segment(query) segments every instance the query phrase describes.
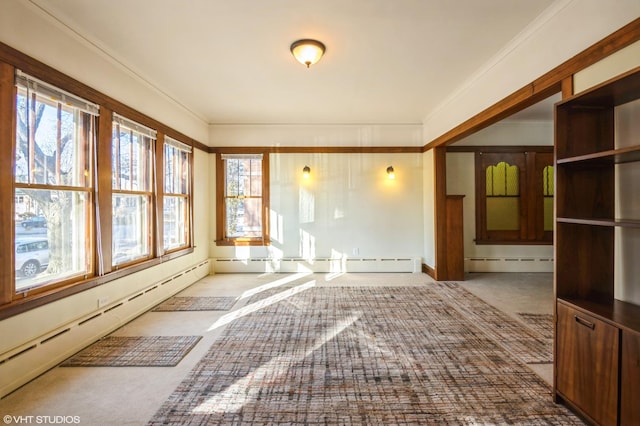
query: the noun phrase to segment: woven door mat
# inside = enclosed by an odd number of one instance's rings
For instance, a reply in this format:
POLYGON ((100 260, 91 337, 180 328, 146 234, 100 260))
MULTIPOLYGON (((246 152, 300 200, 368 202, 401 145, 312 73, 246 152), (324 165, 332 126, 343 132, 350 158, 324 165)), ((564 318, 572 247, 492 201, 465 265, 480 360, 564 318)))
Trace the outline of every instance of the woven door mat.
POLYGON ((149 366, 156 367, 176 366, 200 340, 203 336, 106 336, 65 361, 60 366, 65 367, 145 367, 149 366))
POLYGON ((206 311, 210 310, 215 311, 217 310, 224 311, 230 310, 237 301, 237 297, 190 297, 174 296, 163 302, 152 310, 156 312, 183 311, 206 311))
POLYGON ((523 322, 542 335, 544 338, 553 339, 553 315, 549 314, 518 313, 518 315, 523 321, 523 322))

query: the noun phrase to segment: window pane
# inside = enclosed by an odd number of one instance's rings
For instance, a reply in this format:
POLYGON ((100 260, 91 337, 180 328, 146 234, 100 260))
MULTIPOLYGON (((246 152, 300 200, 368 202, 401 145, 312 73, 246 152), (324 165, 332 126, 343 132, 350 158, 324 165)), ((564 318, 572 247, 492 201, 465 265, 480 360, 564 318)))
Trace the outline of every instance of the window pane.
POLYGON ((486 199, 487 215, 487 230, 520 230, 519 219, 519 197, 489 197, 486 199))
POLYGON ((17 97, 16 124, 15 178, 18 183, 88 187, 90 183, 89 162, 94 120, 90 114, 45 98, 32 92, 28 94, 25 89, 19 88, 17 97))
POLYGON ((113 241, 112 248, 113 264, 116 265, 147 257, 150 255, 150 229, 149 225, 150 209, 150 201, 148 197, 144 195, 135 195, 113 194, 113 241))
POLYGON ((151 161, 152 139, 139 133, 120 126, 115 122, 113 126, 112 141, 113 141, 112 150, 113 173, 112 180, 114 189, 147 192, 151 191, 152 173, 151 161))
POLYGON ((75 276, 89 274, 91 270, 91 243, 86 230, 91 228, 88 221, 90 205, 87 193, 82 191, 37 190, 18 188, 16 194, 16 216, 21 219, 15 223, 15 255, 16 291, 18 292, 75 276))
POLYGON ((169 250, 187 245, 187 199, 184 197, 164 196, 164 209, 163 213, 164 219, 164 249, 169 250))
POLYGON ((226 169, 225 196, 262 196, 262 160, 254 159, 226 159, 226 169))
POLYGON ((230 159, 225 161, 226 166, 225 185, 225 196, 236 196, 240 195, 240 177, 241 171, 240 169, 241 161, 236 159, 230 159))
POLYGON ((246 198, 242 199, 232 198, 226 199, 226 238, 262 238, 262 199, 258 198, 246 198))
POLYGON ((164 188, 165 193, 174 194, 188 194, 189 170, 189 154, 172 146, 165 144, 164 163, 164 179, 165 177, 164 188))

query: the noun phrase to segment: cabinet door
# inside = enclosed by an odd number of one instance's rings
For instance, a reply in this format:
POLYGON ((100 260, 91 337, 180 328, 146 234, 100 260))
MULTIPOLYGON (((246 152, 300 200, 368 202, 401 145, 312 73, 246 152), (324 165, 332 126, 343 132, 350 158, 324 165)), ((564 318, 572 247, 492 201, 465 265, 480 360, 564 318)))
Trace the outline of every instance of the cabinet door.
POLYGON ((557 329, 557 357, 556 386, 558 392, 563 398, 601 425, 615 425, 617 421, 619 329, 582 312, 558 302, 557 307, 558 318, 557 329))
POLYGON ((640 425, 640 334, 634 333, 624 330, 622 337, 621 368, 621 425, 640 425))

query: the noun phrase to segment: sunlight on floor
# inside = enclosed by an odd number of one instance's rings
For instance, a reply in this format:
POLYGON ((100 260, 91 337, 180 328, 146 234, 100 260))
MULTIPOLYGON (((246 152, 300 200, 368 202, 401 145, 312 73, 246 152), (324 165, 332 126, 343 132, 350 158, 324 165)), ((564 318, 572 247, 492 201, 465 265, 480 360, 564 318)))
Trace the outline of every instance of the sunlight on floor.
MULTIPOLYGON (((286 355, 277 357, 265 364, 261 366, 252 373, 239 380, 222 392, 218 393, 201 404, 193 410, 193 413, 221 413, 239 411, 246 403, 255 399, 261 387, 255 385, 267 378, 273 382, 274 377, 279 377, 285 374, 292 364, 301 361, 345 330, 358 320, 358 316, 351 315, 351 316, 340 321, 329 331, 325 334, 323 338, 319 339, 302 353, 295 348, 293 348, 297 354, 286 355)), ((304 291, 299 289, 297 292, 304 291)))
POLYGON ((291 296, 314 287, 316 286, 316 280, 312 280, 305 283, 266 298, 224 315, 221 317, 206 330, 208 331, 212 331, 231 322, 235 319, 242 317, 265 307, 286 299, 291 296))

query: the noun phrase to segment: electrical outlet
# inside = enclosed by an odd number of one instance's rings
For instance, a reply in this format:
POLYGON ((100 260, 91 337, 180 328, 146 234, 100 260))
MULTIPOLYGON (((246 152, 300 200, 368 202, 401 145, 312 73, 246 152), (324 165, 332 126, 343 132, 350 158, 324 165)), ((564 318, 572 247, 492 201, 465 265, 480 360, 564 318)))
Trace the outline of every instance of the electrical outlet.
POLYGON ((97 302, 98 306, 98 308, 101 308, 105 306, 109 303, 109 298, 107 297, 100 297, 97 302))
POLYGON ((359 255, 359 248, 353 248, 352 252, 354 256, 355 255, 359 255))

